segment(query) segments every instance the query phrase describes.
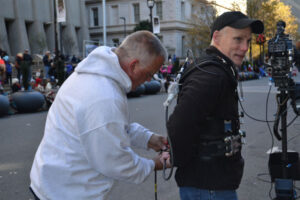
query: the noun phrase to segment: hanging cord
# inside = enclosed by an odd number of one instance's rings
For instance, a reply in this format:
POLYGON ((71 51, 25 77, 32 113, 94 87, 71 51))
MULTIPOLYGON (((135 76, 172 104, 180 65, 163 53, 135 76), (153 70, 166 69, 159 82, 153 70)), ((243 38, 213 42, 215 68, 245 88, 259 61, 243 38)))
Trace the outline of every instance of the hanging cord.
MULTIPOLYGON (((271 87, 272 89, 272 85, 270 82, 270 85, 266 101, 266 114, 265 112, 266 121, 268 128, 271 138, 271 146, 270 150, 271 148, 270 154, 272 153, 274 145, 274 138, 271 127, 269 123, 271 122, 269 121, 268 120, 268 104, 270 95, 271 87)), ((269 193, 268 192, 269 197, 271 200, 273 199, 272 196, 271 191, 272 193, 273 186, 272 181, 271 181, 270 182, 270 186, 269 193)), ((271 175, 269 174, 270 179, 271 180, 271 175)))
MULTIPOLYGON (((170 159, 171 166, 169 175, 167 177, 166 172, 166 160, 164 160, 163 169, 163 179, 167 181, 168 180, 170 179, 173 173, 173 169, 174 167, 172 161, 173 163, 173 153, 172 144, 170 139, 168 135, 168 143, 169 147, 170 159)), ((166 122, 166 126, 167 128, 168 114, 168 106, 166 106, 165 117, 166 122)))
POLYGON ((157 200, 157 170, 155 169, 154 179, 154 183, 155 195, 155 200, 157 200))
MULTIPOLYGON (((254 120, 260 122, 267 122, 267 123, 271 122, 275 122, 275 120, 269 121, 258 119, 254 117, 253 117, 247 113, 242 104, 243 98, 244 97, 239 97, 238 100, 241 107, 245 115, 254 120)), ((272 87, 272 85, 270 85, 267 99, 266 105, 268 104, 270 92, 272 87)))
MULTIPOLYGON (((168 112, 169 106, 173 100, 175 98, 176 98, 179 91, 179 81, 186 67, 194 61, 194 58, 193 53, 189 48, 187 51, 187 56, 185 62, 178 73, 174 83, 169 86, 168 91, 168 96, 166 100, 163 104, 166 107, 165 112, 165 118, 166 128, 169 116, 168 112)), ((168 149, 170 156, 170 162, 171 166, 169 175, 166 174, 167 165, 166 160, 164 160, 163 167, 163 178, 165 181, 169 180, 172 176, 174 167, 172 161, 174 160, 173 155, 172 144, 169 136, 167 131, 167 139, 169 148, 168 149)), ((155 170, 154 182, 155 190, 155 200, 157 200, 157 171, 155 170)))
MULTIPOLYGON (((263 120, 257 119, 249 115, 245 110, 241 102, 244 101, 244 97, 241 83, 240 81, 240 94, 238 100, 241 107, 246 116, 247 116, 252 119, 256 121, 262 122, 266 122, 268 127, 271 138, 271 152, 270 152, 271 154, 273 149, 274 143, 274 139, 273 135, 272 130, 269 123, 272 122, 276 122, 274 121, 269 121, 268 118, 268 105, 270 93, 272 86, 272 84, 271 83, 268 92, 266 101, 266 105, 265 120, 263 120)), ((273 185, 271 181, 268 181, 260 179, 259 177, 263 175, 270 175, 270 179, 271 179, 271 175, 269 174, 265 174, 266 173, 262 174, 258 174, 257 177, 260 180, 264 182, 270 183, 270 185, 269 194, 268 194, 270 199, 272 200, 273 199, 271 194, 273 187, 273 185)))

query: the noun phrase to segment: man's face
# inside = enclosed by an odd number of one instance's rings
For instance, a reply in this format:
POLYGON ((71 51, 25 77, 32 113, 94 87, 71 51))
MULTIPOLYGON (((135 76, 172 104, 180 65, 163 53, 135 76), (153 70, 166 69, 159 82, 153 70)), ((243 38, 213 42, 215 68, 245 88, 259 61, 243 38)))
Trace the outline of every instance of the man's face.
POLYGON ((229 27, 226 27, 221 30, 216 32, 214 32, 218 35, 214 38, 216 45, 217 48, 226 56, 231 59, 234 64, 240 67, 246 54, 251 40, 251 28, 249 27, 242 29, 237 29, 229 27))
POLYGON ((143 67, 142 68, 141 63, 137 62, 132 74, 130 75, 129 76, 132 82, 132 91, 134 90, 140 85, 146 81, 150 81, 155 73, 159 70, 162 65, 164 61, 163 57, 158 57, 151 63, 150 63, 143 67))

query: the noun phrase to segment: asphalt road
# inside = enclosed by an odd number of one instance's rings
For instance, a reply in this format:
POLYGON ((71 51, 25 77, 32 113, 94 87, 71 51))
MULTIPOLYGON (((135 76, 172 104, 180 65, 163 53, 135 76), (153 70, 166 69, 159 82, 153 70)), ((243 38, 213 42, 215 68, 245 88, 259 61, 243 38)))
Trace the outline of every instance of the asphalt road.
MULTIPOLYGON (((0 118, 0 200, 25 200, 34 199, 28 191, 29 181, 29 173, 35 152, 42 138, 47 112, 38 112, 40 113, 22 114, 18 114, 0 118)), ((266 153, 271 146, 272 140, 267 124, 262 122, 258 122, 245 116, 242 128, 247 132, 246 143, 243 148, 243 155, 245 159, 245 166, 243 179, 238 192, 239 200, 264 200, 269 199, 270 182, 270 178, 268 174, 268 154, 266 153)), ((160 134, 166 135, 165 122, 165 111, 162 104, 166 97, 166 93, 160 93, 156 95, 146 96, 129 99, 129 105, 131 116, 130 120, 138 122, 160 134)), ((248 115, 262 120, 266 120, 266 102, 268 90, 268 78, 243 82, 243 89, 244 99, 243 106, 248 115)), ((108 200, 130 200, 134 199, 149 200, 154 200, 154 173, 153 172, 144 183, 137 185, 125 182, 116 182, 116 183, 109 195, 108 200)), ((173 177, 168 181, 163 180, 161 172, 158 172, 158 200, 179 200, 178 189, 173 177)), ((288 149, 300 152, 300 117, 288 129, 288 149)), ((272 87, 268 103, 268 119, 272 120, 276 111, 277 105, 275 98, 276 88, 272 87)), ((155 156, 155 152, 149 151, 135 150, 140 154, 147 157, 155 156)), ((295 116, 291 108, 288 109, 288 123, 295 116)), ((274 139, 274 145, 281 147, 281 143, 274 139)), ((300 187, 297 181, 295 186, 300 187)), ((274 197, 274 188, 271 193, 274 197)))

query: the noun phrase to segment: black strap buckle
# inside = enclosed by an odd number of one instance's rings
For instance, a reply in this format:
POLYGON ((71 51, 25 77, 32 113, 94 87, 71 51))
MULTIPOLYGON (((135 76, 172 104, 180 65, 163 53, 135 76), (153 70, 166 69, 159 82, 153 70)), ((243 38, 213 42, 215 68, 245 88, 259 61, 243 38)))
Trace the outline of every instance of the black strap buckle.
POLYGON ((239 131, 239 134, 237 135, 231 135, 224 138, 225 148, 225 156, 228 157, 232 156, 237 153, 241 150, 241 145, 245 143, 246 142, 243 142, 245 136, 246 136, 244 131, 239 131))

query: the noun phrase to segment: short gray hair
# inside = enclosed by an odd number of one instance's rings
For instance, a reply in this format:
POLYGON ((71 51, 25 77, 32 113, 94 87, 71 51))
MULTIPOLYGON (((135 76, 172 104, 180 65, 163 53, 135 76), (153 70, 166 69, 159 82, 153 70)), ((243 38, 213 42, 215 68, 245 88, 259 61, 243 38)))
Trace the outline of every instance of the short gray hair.
POLYGON ((140 61, 142 66, 145 66, 146 63, 150 63, 154 59, 157 57, 163 57, 165 61, 166 60, 168 55, 167 56, 167 52, 165 48, 160 41, 155 35, 148 31, 138 31, 131 34, 125 38, 125 39, 118 48, 118 50, 120 50, 122 54, 122 59, 132 59, 136 58, 140 61))

